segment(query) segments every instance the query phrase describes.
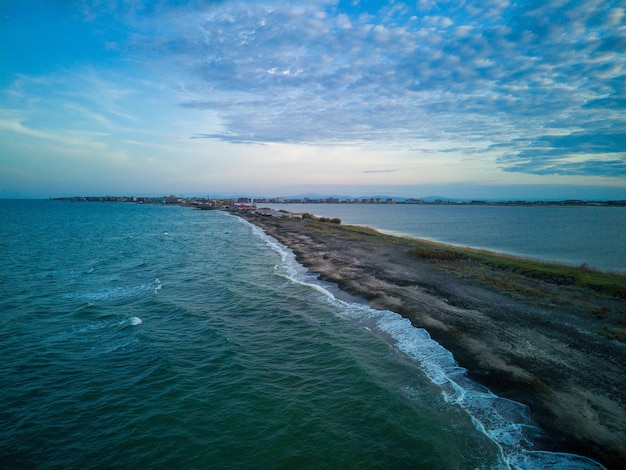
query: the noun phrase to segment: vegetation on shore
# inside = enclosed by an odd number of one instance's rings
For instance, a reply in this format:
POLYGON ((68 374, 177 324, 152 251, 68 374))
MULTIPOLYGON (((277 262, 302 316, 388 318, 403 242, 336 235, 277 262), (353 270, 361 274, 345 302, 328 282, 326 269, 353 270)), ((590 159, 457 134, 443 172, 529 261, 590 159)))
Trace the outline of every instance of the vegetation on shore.
MULTIPOLYGON (((575 266, 542 261, 493 252, 386 234, 367 227, 348 225, 341 225, 339 221, 314 217, 307 214, 295 222, 302 225, 302 230, 315 232, 334 237, 372 243, 372 249, 378 249, 373 245, 384 244, 406 246, 406 253, 418 260, 429 263, 434 267, 454 274, 461 277, 474 279, 498 291, 516 298, 526 297, 550 301, 559 297, 559 292, 566 289, 582 299, 596 297, 620 301, 626 300, 626 274, 599 271, 585 265, 575 266)), ((597 332, 608 338, 626 342, 626 311, 616 311, 608 307, 590 308, 590 314, 598 319, 607 321, 607 325, 597 332)))
POLYGON ((562 286, 573 286, 582 289, 589 289, 597 293, 603 294, 620 299, 626 299, 626 274, 599 271, 584 265, 574 266, 518 257, 506 254, 450 245, 406 237, 395 236, 382 233, 368 227, 345 225, 340 225, 329 226, 324 219, 308 219, 306 227, 307 229, 338 237, 366 240, 374 237, 387 243, 404 244, 417 259, 437 263, 452 263, 461 262, 478 264, 495 271, 501 271, 519 275, 527 278, 562 286))

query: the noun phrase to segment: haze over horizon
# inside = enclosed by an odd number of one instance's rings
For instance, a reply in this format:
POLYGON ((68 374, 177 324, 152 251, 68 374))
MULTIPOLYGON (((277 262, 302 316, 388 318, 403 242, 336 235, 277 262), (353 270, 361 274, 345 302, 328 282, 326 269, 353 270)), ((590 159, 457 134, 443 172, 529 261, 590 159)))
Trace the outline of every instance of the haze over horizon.
POLYGON ((153 2, 53 1, 18 0, 0 3, 0 197, 50 197, 80 195, 191 195, 224 194, 287 196, 304 193, 422 197, 435 194, 454 199, 626 199, 626 17, 622 1, 527 1, 487 0, 480 2, 429 1, 216 1, 186 0, 153 2))

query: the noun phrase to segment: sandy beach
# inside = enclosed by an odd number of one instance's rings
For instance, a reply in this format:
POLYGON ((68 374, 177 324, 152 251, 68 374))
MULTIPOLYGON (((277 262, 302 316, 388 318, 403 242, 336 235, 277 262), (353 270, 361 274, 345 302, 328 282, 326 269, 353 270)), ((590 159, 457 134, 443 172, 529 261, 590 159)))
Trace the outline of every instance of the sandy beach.
POLYGON ((567 276, 539 276, 503 268, 504 264, 479 262, 459 249, 448 250, 444 245, 385 235, 371 230, 309 219, 274 218, 247 213, 239 214, 293 250, 299 262, 324 280, 336 283, 344 291, 367 300, 372 307, 394 311, 409 319, 415 327, 425 328, 433 338, 453 353, 459 365, 467 369, 470 376, 499 395, 529 405, 533 423, 544 429, 553 440, 550 450, 570 452, 591 457, 609 468, 621 468, 626 458, 626 346, 622 333, 626 331, 625 276, 615 276, 616 281, 608 288, 582 287, 567 276))

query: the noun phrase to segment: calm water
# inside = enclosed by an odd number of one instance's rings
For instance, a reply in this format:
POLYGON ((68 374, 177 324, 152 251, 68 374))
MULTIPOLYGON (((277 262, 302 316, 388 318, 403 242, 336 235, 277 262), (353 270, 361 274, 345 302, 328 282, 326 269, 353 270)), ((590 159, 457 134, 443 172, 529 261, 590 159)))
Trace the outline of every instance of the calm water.
POLYGON ((267 204, 276 209, 284 209, 294 212, 307 212, 322 216, 340 218, 343 223, 369 226, 384 231, 453 244, 513 254, 526 257, 578 265, 584 264, 607 271, 626 272, 626 207, 582 206, 578 207, 524 206, 395 205, 377 204, 267 204))
POLYGON ((511 468, 547 468, 558 463, 567 468, 597 468, 594 462, 573 456, 539 451, 540 430, 528 425, 528 410, 469 381, 448 352, 396 314, 371 310, 362 304, 336 300, 332 287, 316 281, 295 263, 293 254, 246 222, 221 212, 197 211, 176 207, 41 201, 0 201, 0 463, 3 468, 420 468, 436 469, 511 468))

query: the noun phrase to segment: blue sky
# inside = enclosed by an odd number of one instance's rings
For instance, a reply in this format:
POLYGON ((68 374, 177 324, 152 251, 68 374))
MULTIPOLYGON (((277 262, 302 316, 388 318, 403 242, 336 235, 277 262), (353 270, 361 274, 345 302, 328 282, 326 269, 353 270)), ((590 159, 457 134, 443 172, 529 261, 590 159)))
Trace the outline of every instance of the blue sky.
POLYGON ((12 1, 0 1, 0 197, 36 197, 108 194, 250 195, 283 196, 304 193, 420 197, 433 194, 462 198, 549 198, 626 199, 626 16, 623 2, 550 0, 509 2, 505 0, 455 1, 185 1, 12 1))

